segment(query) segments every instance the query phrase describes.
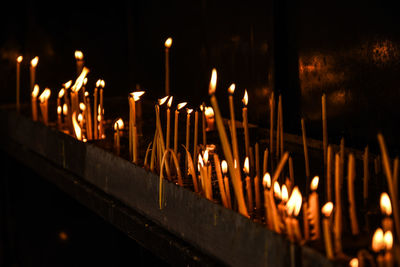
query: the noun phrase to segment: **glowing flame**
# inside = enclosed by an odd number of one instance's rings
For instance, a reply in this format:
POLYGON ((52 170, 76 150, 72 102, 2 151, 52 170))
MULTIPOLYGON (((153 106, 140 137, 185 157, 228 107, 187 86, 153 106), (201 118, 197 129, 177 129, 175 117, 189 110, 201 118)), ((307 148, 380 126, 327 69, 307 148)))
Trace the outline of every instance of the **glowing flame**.
POLYGON ((293 190, 291 195, 286 205, 287 213, 289 216, 292 215, 297 216, 299 213, 301 209, 302 201, 302 196, 297 186, 293 189, 293 190))
POLYGON ((139 98, 146 92, 144 91, 136 91, 138 92, 134 92, 130 93, 132 96, 135 102, 141 99, 139 98))
POLYGON ((99 87, 101 83, 101 79, 99 79, 98 81, 97 79, 96 86, 97 87, 99 87))
POLYGON ((65 91, 63 87, 62 90, 61 88, 58 94, 58 98, 62 98, 64 96, 65 92, 65 91))
POLYGON ((230 94, 233 94, 235 90, 235 85, 236 84, 232 83, 229 88, 228 91, 230 94))
POLYGON ((234 160, 234 168, 237 169, 237 162, 238 161, 234 160))
POLYGON ((387 250, 391 250, 393 246, 393 236, 391 231, 389 230, 384 233, 384 238, 383 236, 385 248, 387 250))
POLYGON ((166 96, 160 99, 158 99, 158 102, 160 106, 164 104, 167 100, 169 97, 170 96, 166 96))
POLYGON ((248 175, 249 173, 249 159, 250 158, 246 157, 244 163, 244 169, 243 169, 246 174, 248 175))
POLYGON ((177 106, 177 110, 179 110, 183 108, 183 107, 187 105, 187 102, 181 102, 183 103, 179 103, 177 106))
POLYGON ((101 79, 99 87, 104 88, 105 86, 105 82, 106 81, 102 80, 101 79))
POLYGON ((35 98, 38 96, 39 92, 39 87, 36 83, 32 92, 32 97, 35 98))
POLYGON ((263 179, 263 184, 264 188, 268 188, 268 190, 271 186, 271 177, 269 173, 268 172, 264 174, 263 179))
POLYGON ((199 107, 202 112, 203 112, 204 108, 202 103, 199 107))
POLYGON ((359 266, 359 262, 357 258, 353 258, 349 263, 349 266, 352 267, 358 267, 359 266))
POLYGON ((122 130, 124 127, 124 123, 122 119, 123 118, 119 118, 114 124, 114 130, 117 130, 117 126, 119 130, 122 130))
POLYGON ((72 91, 74 92, 78 92, 81 88, 83 84, 84 79, 89 72, 89 69, 85 67, 84 67, 81 73, 77 79, 76 79, 75 83, 71 88, 72 91))
POLYGON ((224 159, 221 163, 221 168, 224 175, 226 175, 228 170, 228 165, 226 161, 224 159))
POLYGON ((332 202, 327 202, 321 209, 322 214, 326 217, 330 217, 332 213, 334 206, 332 202))
POLYGON ((49 88, 46 88, 39 97, 39 101, 42 103, 46 102, 49 98, 51 94, 51 92, 49 88))
POLYGON ((86 76, 83 81, 83 85, 87 86, 86 85, 88 80, 86 76))
POLYGON ((68 113, 68 108, 67 104, 64 104, 63 107, 63 115, 65 115, 65 117, 68 113))
POLYGON ((17 59, 16 59, 18 63, 21 63, 23 59, 23 56, 18 56, 17 59))
POLYGON ((199 155, 198 159, 199 157, 198 162, 201 167, 205 166, 204 165, 204 164, 203 160, 201 156, 201 154, 199 154, 199 155))
POLYGON ((172 39, 170 36, 165 42, 165 46, 166 48, 170 48, 172 44, 172 39))
POLYGON ((313 191, 317 190, 319 182, 319 177, 317 176, 315 176, 312 180, 311 182, 310 189, 313 191))
POLYGON ((372 250, 377 253, 382 250, 383 250, 385 245, 384 242, 384 234, 382 229, 380 228, 378 228, 375 232, 372 239, 372 250))
POLYGON ((172 95, 169 99, 167 104, 168 108, 170 108, 172 104, 173 98, 173 97, 172 95))
POLYGON ((204 112, 205 116, 209 118, 214 116, 214 112, 212 107, 205 107, 205 111, 204 112))
POLYGON ((248 94, 246 89, 245 92, 243 99, 242 100, 242 101, 245 106, 247 106, 248 102, 248 94))
POLYGON ((80 126, 77 120, 77 116, 75 111, 72 115, 72 121, 75 134, 78 140, 81 140, 82 139, 82 135, 80 126))
POLYGON ((286 203, 288 200, 288 192, 287 188, 285 184, 283 184, 281 190, 282 201, 286 203))
POLYGON ((72 80, 69 81, 64 84, 63 85, 65 89, 71 88, 70 87, 72 84, 72 80))
POLYGON ((274 192, 274 196, 278 199, 281 199, 281 192, 279 184, 277 181, 275 181, 273 187, 274 192))
POLYGON ((74 54, 75 55, 75 59, 78 60, 83 60, 83 56, 84 57, 82 52, 78 50, 76 50, 74 54))
POLYGON ((85 104, 81 102, 80 104, 79 102, 79 106, 80 110, 84 111, 86 109, 86 105, 85 104))
POLYGON ((39 57, 37 56, 31 60, 31 67, 35 68, 37 66, 39 59, 39 57))
POLYGON ((60 115, 61 115, 62 111, 62 107, 61 106, 57 106, 57 114, 60 115))
POLYGON ((84 93, 85 97, 87 97, 89 96, 89 92, 87 91, 85 91, 85 95, 84 93))
POLYGON ((215 68, 212 70, 212 74, 209 87, 209 93, 210 95, 214 94, 216 90, 217 78, 217 72, 215 68))
POLYGON ((80 124, 83 120, 83 115, 80 113, 79 112, 77 119, 80 124))
POLYGON ((207 148, 204 152, 203 157, 205 165, 206 164, 208 163, 208 159, 209 155, 208 149, 207 148))
POLYGON ((388 194, 385 192, 381 194, 380 201, 380 206, 381 212, 385 215, 390 216, 392 213, 392 208, 391 201, 388 194))
POLYGON ((191 114, 193 111, 193 109, 187 109, 187 114, 191 114))

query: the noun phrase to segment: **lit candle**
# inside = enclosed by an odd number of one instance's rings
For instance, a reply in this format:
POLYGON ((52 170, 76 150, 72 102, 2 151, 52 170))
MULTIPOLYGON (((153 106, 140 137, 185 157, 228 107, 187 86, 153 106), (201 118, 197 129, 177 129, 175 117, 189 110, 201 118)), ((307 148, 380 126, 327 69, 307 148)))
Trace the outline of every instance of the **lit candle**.
POLYGON ((137 164, 138 160, 138 146, 139 146, 137 130, 136 120, 136 102, 140 100, 140 97, 146 92, 142 91, 138 91, 130 93, 131 96, 129 100, 130 102, 130 117, 129 126, 131 127, 129 131, 131 144, 130 150, 132 150, 132 162, 137 164))
POLYGON ((291 233, 293 233, 293 241, 300 242, 302 239, 302 237, 299 223, 296 217, 297 217, 301 209, 302 203, 302 196, 297 186, 293 188, 293 189, 290 197, 286 204, 286 208, 287 214, 290 220, 289 227, 290 229, 291 227, 291 233))
POLYGON ((79 113, 77 119, 80 127, 82 131, 82 136, 84 139, 83 132, 83 118, 82 113, 79 113))
POLYGON ((232 208, 231 199, 230 188, 229 181, 227 176, 228 168, 227 162, 224 159, 221 163, 221 166, 222 172, 224 176, 223 181, 224 179, 224 185, 225 191, 228 207, 229 208, 231 209, 232 208))
POLYGON ((30 65, 30 87, 32 91, 34 88, 36 77, 36 69, 39 59, 40 58, 36 56, 36 57, 31 60, 30 65))
POLYGON ((340 157, 338 153, 336 153, 335 156, 335 200, 336 208, 334 224, 334 236, 335 252, 339 255, 342 251, 342 240, 341 242, 342 236, 341 238, 342 232, 342 221, 341 200, 341 193, 340 172, 340 157))
POLYGON ((359 267, 359 262, 358 258, 354 258, 350 260, 349 263, 349 267, 359 267))
POLYGON ((233 186, 238 204, 239 212, 244 216, 248 217, 248 213, 244 199, 240 171, 234 167, 234 160, 232 154, 231 146, 226 133, 225 128, 219 108, 217 100, 215 95, 217 78, 217 73, 215 69, 213 69, 209 89, 210 101, 212 105, 214 111, 216 123, 225 158, 228 164, 229 170, 231 177, 233 186))
POLYGON ((91 104, 89 94, 89 92, 85 92, 86 104, 87 110, 86 108, 87 122, 87 130, 88 140, 92 140, 93 138, 93 132, 92 125, 93 125, 92 121, 91 104))
POLYGON ((258 215, 261 210, 261 204, 260 187, 259 168, 260 168, 258 163, 257 165, 257 162, 259 162, 259 160, 257 156, 259 152, 258 149, 258 143, 256 143, 256 176, 254 178, 254 187, 255 195, 256 209, 256 213, 257 211, 258 215))
POLYGON ((84 57, 82 52, 78 50, 76 50, 74 54, 75 55, 76 63, 76 67, 78 77, 79 75, 82 71, 84 63, 83 57, 84 59, 84 57))
POLYGON ((372 239, 372 246, 371 246, 373 251, 378 254, 377 259, 377 263, 378 267, 385 267, 384 257, 383 252, 385 248, 384 235, 384 233, 382 229, 380 228, 378 228, 375 232, 372 239))
MULTIPOLYGON (((206 149, 203 154, 203 160, 204 164, 202 167, 203 172, 202 173, 201 178, 202 176, 203 186, 203 190, 204 188, 206 198, 210 200, 213 200, 213 196, 211 178, 211 166, 209 163, 208 158, 209 154, 208 149, 206 149)), ((199 155, 199 158, 201 158, 201 155, 199 155)))
POLYGON ((165 80, 165 93, 166 95, 170 95, 170 77, 169 60, 169 50, 172 44, 172 39, 170 36, 165 42, 165 80))
POLYGON ((332 212, 334 207, 332 202, 328 202, 322 207, 321 211, 323 215, 322 225, 323 225, 324 242, 325 244, 326 255, 328 259, 333 260, 334 258, 334 254, 332 244, 331 228, 330 219, 332 212))
POLYGON ((62 128, 62 108, 59 104, 57 107, 57 125, 59 130, 63 129, 62 128))
POLYGON ((348 164, 348 188, 349 208, 349 212, 351 224, 351 230, 353 235, 357 235, 359 234, 359 230, 356 212, 354 190, 355 170, 355 163, 354 156, 351 152, 349 155, 348 164))
POLYGON ((274 216, 272 212, 271 201, 270 202, 271 196, 270 198, 271 191, 270 193, 271 183, 271 177, 269 173, 268 172, 264 174, 263 178, 264 198, 264 204, 266 215, 265 213, 266 218, 265 220, 268 228, 271 230, 274 230, 275 228, 274 223, 275 221, 273 217, 274 216))
POLYGON ((326 165, 327 161, 327 155, 328 139, 327 124, 326 105, 326 96, 327 95, 323 94, 321 99, 322 105, 322 111, 323 137, 323 145, 324 161, 324 165, 326 165))
POLYGON ((310 185, 311 193, 308 201, 310 218, 310 222, 313 227, 312 228, 312 234, 311 238, 312 240, 316 240, 320 238, 320 223, 319 208, 319 204, 318 193, 316 192, 318 188, 319 181, 319 177, 315 176, 312 180, 310 185))
POLYGON ((48 100, 51 94, 51 92, 49 88, 46 88, 39 97, 41 113, 42 113, 43 123, 46 125, 48 125, 48 100))
POLYGON ((176 109, 175 112, 174 130, 174 152, 176 156, 178 153, 178 134, 179 116, 179 112, 183 107, 187 105, 187 102, 183 102, 178 104, 176 109))
POLYGON ((206 128, 206 121, 205 110, 205 106, 203 103, 201 106, 200 104, 200 109, 202 113, 202 132, 203 144, 205 147, 207 143, 206 128))
POLYGON ((115 129, 114 138, 115 150, 117 155, 120 155, 120 135, 121 135, 120 131, 123 130, 124 126, 124 122, 123 122, 122 118, 120 118, 116 120, 114 124, 114 131, 115 129))
POLYGON ((32 115, 33 122, 38 120, 37 113, 37 97, 39 93, 39 86, 36 84, 33 89, 31 96, 32 115))
POLYGON ((77 120, 77 114, 75 111, 72 115, 72 121, 74 132, 74 134, 77 140, 82 140, 82 134, 81 129, 77 120))
POLYGON ((214 130, 215 126, 214 127, 215 121, 214 116, 214 112, 212 108, 213 107, 210 107, 204 106, 204 116, 206 120, 207 128, 206 126, 206 131, 210 131, 214 130))
POLYGON ((68 111, 65 118, 67 126, 67 129, 69 133, 72 133, 73 129, 72 121, 72 117, 71 106, 70 98, 68 96, 68 90, 71 86, 72 84, 72 80, 69 81, 62 85, 63 86, 65 90, 64 95, 64 102, 66 105, 67 111, 68 111))
POLYGON ((224 180, 222 176, 222 172, 221 165, 218 155, 215 153, 213 154, 214 160, 215 168, 218 184, 219 189, 222 203, 223 204, 225 208, 229 208, 224 184, 224 180))
POLYGON ((244 171, 246 175, 245 182, 246 180, 246 184, 247 200, 249 214, 253 212, 253 198, 251 182, 249 175, 249 159, 250 158, 246 157, 244 163, 244 171))
POLYGON ((94 126, 94 139, 98 139, 99 138, 98 129, 98 113, 97 115, 98 109, 98 88, 100 85, 101 81, 100 79, 96 82, 96 86, 94 90, 94 108, 93 112, 94 126))
POLYGON ((392 253, 393 243, 393 236, 391 231, 386 231, 384 234, 383 238, 384 240, 385 253, 384 258, 385 266, 388 267, 393 267, 394 265, 394 258, 392 253))
MULTIPOLYGON (((187 107, 186 112, 187 110, 186 123, 186 135, 185 146, 187 151, 190 151, 190 117, 193 110, 194 109, 188 109, 187 107)), ((185 166, 187 170, 188 167, 188 154, 186 153, 185 162, 185 166)))
POLYGON ((83 85, 85 77, 89 73, 89 69, 85 67, 84 67, 81 73, 76 80, 74 84, 71 88, 71 104, 72 112, 79 112, 79 99, 78 94, 83 85))
POLYGON ((103 139, 104 137, 104 106, 103 90, 105 86, 105 81, 103 80, 102 79, 99 85, 99 106, 99 112, 98 110, 100 120, 99 121, 99 139, 103 139))
POLYGON ((64 121, 67 117, 68 115, 68 106, 65 102, 62 107, 62 113, 64 117, 64 121))
POLYGON ((17 64, 16 65, 16 109, 18 113, 20 110, 20 65, 23 59, 23 57, 22 56, 18 56, 16 60, 17 64))
POLYGON ((171 96, 168 101, 167 104, 167 121, 166 138, 166 150, 168 150, 170 146, 170 108, 172 104, 173 96, 171 96))
POLYGON ((233 157, 236 162, 240 163, 239 160, 239 153, 237 139, 236 125, 235 116, 234 103, 233 94, 235 90, 235 84, 231 84, 228 90, 229 94, 229 101, 230 115, 231 133, 233 157))
POLYGON ((244 133, 245 149, 245 153, 248 158, 249 154, 249 150, 250 142, 249 138, 248 121, 247 109, 248 99, 248 94, 246 89, 245 92, 244 96, 242 100, 243 104, 244 105, 242 110, 243 122, 244 133))
POLYGON ((382 213, 384 217, 382 220, 382 227, 384 231, 393 231, 393 221, 391 217, 392 212, 392 208, 391 201, 389 195, 385 192, 383 192, 380 197, 380 205, 381 213, 382 213))

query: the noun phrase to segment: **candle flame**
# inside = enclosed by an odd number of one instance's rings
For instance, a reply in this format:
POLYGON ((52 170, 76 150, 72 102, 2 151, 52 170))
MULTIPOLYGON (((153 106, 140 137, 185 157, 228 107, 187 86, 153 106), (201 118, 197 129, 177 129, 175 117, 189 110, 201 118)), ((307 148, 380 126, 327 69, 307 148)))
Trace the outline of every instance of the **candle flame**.
POLYGON ((177 106, 177 110, 179 110, 183 108, 183 107, 187 105, 187 102, 181 102, 183 103, 179 103, 177 106))
POLYGON ((172 104, 173 98, 173 97, 172 95, 169 99, 167 104, 168 108, 170 108, 172 104))
POLYGON ((215 68, 212 71, 212 72, 209 88, 209 93, 210 95, 214 94, 216 90, 217 78, 217 72, 215 68))
POLYGON ((105 86, 105 81, 101 79, 99 85, 100 88, 104 88, 105 86))
POLYGON ((349 265, 351 267, 358 267, 359 266, 359 262, 357 258, 352 258, 354 259, 350 260, 349 265))
POLYGON ((158 99, 158 102, 160 106, 164 104, 169 97, 170 96, 166 96, 160 99, 158 99))
POLYGON ((281 190, 282 201, 285 203, 288 201, 288 193, 287 186, 284 184, 283 183, 281 190))
POLYGON ((228 91, 230 94, 233 94, 235 90, 235 85, 236 84, 232 83, 229 88, 228 91))
POLYGON ((65 115, 65 117, 68 113, 68 108, 67 104, 64 104, 63 107, 63 115, 65 115))
POLYGON ((72 121, 75 134, 78 140, 81 140, 82 138, 82 136, 81 129, 77 120, 77 116, 75 111, 72 115, 72 121))
POLYGON ((17 59, 16 59, 18 63, 21 63, 23 59, 23 56, 18 56, 17 59))
POLYGON ((39 87, 36 83, 32 92, 32 97, 35 98, 38 96, 39 92, 39 87))
POLYGON ((311 183, 310 188, 312 191, 316 191, 318 187, 319 181, 319 176, 315 176, 312 180, 311 183))
POLYGON ((39 97, 39 101, 42 103, 46 102, 49 98, 51 94, 51 92, 49 88, 46 88, 39 97))
POLYGON ((80 124, 83 120, 83 115, 80 113, 79 112, 77 119, 80 124))
POLYGON ((119 130, 122 130, 124 127, 124 123, 122 119, 123 118, 119 118, 114 124, 114 130, 117 130, 117 126, 119 130))
POLYGON ((202 168, 204 165, 204 164, 201 154, 199 154, 198 161, 199 164, 202 168))
POLYGON ((37 56, 31 60, 31 67, 35 68, 37 66, 39 59, 39 57, 37 56))
POLYGON ((207 118, 213 117, 214 115, 214 111, 212 107, 205 107, 204 113, 207 118))
POLYGON ((372 250, 377 253, 382 250, 383 250, 385 245, 384 242, 384 234, 382 229, 380 228, 378 228, 375 232, 372 239, 372 250))
POLYGON ((271 177, 269 173, 267 172, 266 172, 263 177, 263 184, 264 188, 268 188, 268 190, 271 186, 271 177))
POLYGON ((385 192, 381 194, 380 201, 380 207, 381 211, 384 215, 389 216, 392 214, 392 208, 391 201, 389 195, 385 192))
POLYGON ((226 161, 227 160, 223 160, 221 163, 221 166, 222 172, 225 176, 226 175, 228 170, 228 165, 226 161))
POLYGON ((170 48, 172 44, 172 38, 171 37, 167 38, 167 40, 165 42, 165 46, 166 48, 170 48))
POLYGON ((61 106, 57 106, 57 114, 60 115, 61 115, 62 111, 62 107, 61 106))
POLYGON ((58 98, 62 98, 64 96, 65 92, 65 91, 63 87, 62 90, 61 88, 58 94, 58 98))
POLYGON ((293 189, 293 190, 291 195, 286 205, 287 213, 290 217, 292 215, 297 216, 299 213, 301 209, 302 201, 302 196, 297 186, 293 189))
POLYGON ((199 107, 202 112, 203 112, 204 108, 202 103, 199 107))
POLYGON ((383 236, 385 248, 387 250, 391 250, 393 246, 393 236, 391 231, 389 230, 384 233, 384 238, 383 236))
POLYGON ((249 159, 250 158, 246 157, 244 163, 244 169, 243 169, 246 174, 248 175, 249 173, 249 159))
POLYGON ((274 183, 274 185, 273 189, 275 198, 280 199, 281 199, 281 192, 279 184, 276 180, 274 183))
POLYGON ((248 94, 246 89, 245 88, 245 93, 243 98, 242 101, 245 106, 247 106, 248 102, 248 94))
POLYGON ((87 97, 89 96, 89 92, 87 91, 86 90, 84 96, 87 97))
POLYGON ((138 91, 130 93, 132 96, 135 102, 141 99, 139 98, 146 92, 144 91, 138 91))
POLYGON ((81 88, 83 84, 84 79, 89 72, 89 69, 85 67, 84 67, 81 73, 76 80, 75 83, 71 88, 72 91, 74 92, 78 92, 81 88))
POLYGON ((75 59, 78 60, 83 60, 83 56, 84 57, 82 52, 78 50, 76 50, 74 54, 75 55, 75 59))
POLYGON ((79 102, 79 107, 83 112, 86 108, 86 105, 85 104, 81 102, 80 104, 79 102))
POLYGON ((83 81, 83 85, 86 86, 88 80, 86 76, 83 81))
POLYGON ((97 87, 99 87, 101 83, 101 79, 99 79, 98 81, 97 79, 96 86, 97 87))
POLYGON ((205 165, 206 164, 208 163, 208 159, 209 155, 208 149, 207 148, 204 152, 203 157, 205 165))
POLYGON ((72 80, 69 81, 64 84, 63 85, 65 89, 71 88, 70 87, 72 84, 72 80))
POLYGON ((187 107, 187 114, 191 114, 193 111, 193 109, 188 109, 187 107))
POLYGON ((326 217, 330 217, 332 213, 334 206, 332 202, 327 202, 321 209, 322 214, 326 217))

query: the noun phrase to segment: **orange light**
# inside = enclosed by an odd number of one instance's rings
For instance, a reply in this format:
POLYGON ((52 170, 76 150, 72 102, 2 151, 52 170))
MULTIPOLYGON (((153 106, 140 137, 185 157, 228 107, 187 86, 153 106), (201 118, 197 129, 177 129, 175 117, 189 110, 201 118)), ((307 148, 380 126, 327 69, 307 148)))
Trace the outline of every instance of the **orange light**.
POLYGON ((244 163, 244 167, 243 169, 244 171, 248 176, 249 172, 249 159, 250 158, 246 157, 244 163))
POLYGON ((352 258, 354 259, 350 260, 349 265, 351 267, 358 267, 359 266, 359 262, 357 258, 352 258))
POLYGON ((117 126, 119 130, 122 130, 124 127, 124 123, 122 119, 123 118, 119 118, 114 124, 114 130, 117 130, 117 126))
POLYGON ((75 134, 78 140, 81 140, 82 139, 82 135, 80 126, 77 120, 77 116, 75 111, 72 115, 72 121, 75 134))
POLYGON ((74 92, 78 92, 81 88, 83 84, 84 79, 89 72, 89 69, 85 67, 84 67, 81 73, 76 80, 75 83, 71 88, 72 91, 74 92))
POLYGON ((96 87, 100 87, 101 83, 101 79, 99 79, 98 81, 97 79, 96 86, 96 87))
POLYGON ((187 114, 191 114, 193 111, 193 109, 187 109, 187 114))
POLYGON ((172 104, 173 98, 173 97, 172 95, 169 99, 167 104, 168 108, 170 108, 172 104))
POLYGON ((242 100, 242 101, 245 106, 247 106, 248 102, 248 94, 246 89, 245 92, 243 99, 242 100))
POLYGON ((105 86, 105 82, 106 81, 102 80, 101 79, 99 87, 104 88, 105 86))
POLYGON ((209 155, 208 149, 207 148, 204 152, 203 157, 205 165, 206 164, 208 163, 208 159, 209 155))
POLYGON ((205 107, 205 109, 204 113, 207 118, 213 117, 214 116, 214 112, 212 107, 205 107))
POLYGON ((64 104, 63 107, 63 115, 66 115, 64 116, 68 115, 68 108, 67 104, 64 104))
POLYGON ((169 49, 171 47, 172 43, 172 38, 171 37, 167 38, 167 40, 165 42, 165 47, 169 49))
POLYGON ((62 111, 62 107, 61 106, 57 106, 57 114, 60 115, 61 115, 62 111))
POLYGON ((233 94, 235 90, 235 85, 236 84, 232 83, 229 88, 228 91, 230 94, 233 94))
POLYGON ((201 154, 199 154, 198 161, 199 164, 202 168, 204 165, 204 164, 201 154))
POLYGON ((76 50, 74 54, 75 55, 75 59, 78 60, 83 60, 83 56, 84 57, 82 52, 78 50, 76 50))
POLYGON ((387 250, 391 250, 393 246, 393 236, 391 231, 389 230, 384 233, 384 238, 383 236, 385 248, 387 250))
POLYGON ((72 84, 72 80, 69 81, 64 84, 63 85, 65 89, 68 89, 72 84))
POLYGON ((268 172, 264 174, 263 179, 263 184, 264 188, 268 188, 268 190, 271 186, 271 177, 269 173, 268 172))
POLYGON ((283 183, 281 190, 282 201, 285 203, 288 201, 288 193, 287 186, 284 184, 283 183))
POLYGON ((59 234, 59 236, 60 240, 65 241, 69 240, 68 239, 68 237, 67 233, 66 233, 63 231, 62 230, 59 234))
POLYGON ((141 99, 139 98, 146 92, 144 91, 136 91, 138 92, 134 92, 130 93, 132 96, 135 102, 141 99))
POLYGON ((79 106, 80 110, 84 111, 86 109, 86 105, 85 104, 81 102, 80 104, 79 102, 79 106))
POLYGON ((221 163, 221 168, 224 175, 226 175, 228 170, 228 166, 226 160, 223 160, 221 163))
POLYGON ((39 97, 39 101, 42 103, 46 102, 49 98, 51 94, 51 92, 49 88, 46 88, 39 97))
POLYGON ((281 199, 281 192, 279 184, 276 180, 274 183, 274 189, 273 187, 274 193, 275 198, 280 199, 281 199))
POLYGON ((382 229, 380 228, 378 228, 375 232, 372 239, 372 250, 377 253, 382 250, 383 250, 385 245, 384 242, 384 234, 382 229))
POLYGON ((316 191, 318 187, 319 181, 319 176, 315 176, 312 180, 311 183, 310 188, 312 191, 316 191))
POLYGON ((179 103, 177 106, 177 110, 179 110, 183 108, 183 107, 187 105, 187 102, 181 102, 183 103, 179 103))
POLYGON ((32 97, 35 98, 38 96, 39 92, 39 87, 36 83, 32 92, 32 97))
POLYGON ((23 59, 23 56, 18 56, 17 59, 16 59, 18 63, 21 63, 23 59))
POLYGON ((83 85, 87 86, 86 85, 88 80, 86 76, 83 81, 83 85))
POLYGON ((58 98, 62 98, 64 96, 65 92, 65 91, 63 87, 62 90, 61 88, 58 94, 58 98))
POLYGON ((293 190, 291 195, 286 205, 287 213, 290 217, 292 215, 297 216, 299 213, 301 209, 302 201, 302 196, 297 186, 293 189, 293 190))
POLYGON ((164 104, 169 97, 170 96, 166 96, 160 99, 158 99, 158 102, 160 106, 164 104))
POLYGON ((382 214, 387 215, 385 216, 390 216, 392 213, 392 208, 391 201, 389 195, 385 192, 381 194, 380 199, 380 207, 382 214))
POLYGON ((326 217, 330 217, 332 213, 334 206, 332 202, 327 202, 321 209, 322 214, 326 217))
POLYGON ((215 68, 212 71, 212 72, 209 88, 209 93, 210 95, 214 94, 216 90, 217 78, 217 72, 215 68))
POLYGON ((89 96, 89 92, 87 91, 85 91, 85 95, 84 93, 85 97, 87 97, 89 96))
POLYGON ((80 124, 83 120, 83 115, 80 113, 79 112, 77 119, 80 124))
POLYGON ((37 66, 39 59, 39 57, 37 56, 31 60, 31 67, 35 68, 37 66))

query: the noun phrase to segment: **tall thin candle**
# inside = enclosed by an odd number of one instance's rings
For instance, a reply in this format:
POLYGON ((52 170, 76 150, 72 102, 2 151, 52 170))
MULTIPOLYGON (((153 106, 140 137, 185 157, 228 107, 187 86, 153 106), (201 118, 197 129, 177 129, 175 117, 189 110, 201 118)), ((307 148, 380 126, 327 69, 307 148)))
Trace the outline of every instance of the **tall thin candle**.
POLYGON ((165 95, 170 95, 170 76, 169 59, 169 50, 172 45, 172 38, 170 37, 165 41, 164 46, 165 44, 165 95))
POLYGON ((33 91, 36 79, 36 68, 39 61, 39 57, 36 56, 36 57, 31 60, 30 69, 30 89, 33 91))
POLYGON ((18 56, 16 60, 17 64, 16 65, 16 109, 18 113, 20 110, 20 65, 23 59, 23 57, 22 56, 18 56))
POLYGON ((244 133, 245 149, 245 153, 248 158, 250 154, 249 150, 250 142, 249 138, 248 119, 247 109, 248 99, 248 94, 246 89, 245 92, 244 96, 242 100, 244 106, 243 107, 242 112, 243 110, 242 116, 243 114, 243 123, 244 133))
POLYGON ((179 116, 179 112, 183 107, 187 105, 187 102, 183 102, 178 104, 176 109, 175 112, 174 130, 174 152, 177 156, 178 150, 178 134, 179 116))

